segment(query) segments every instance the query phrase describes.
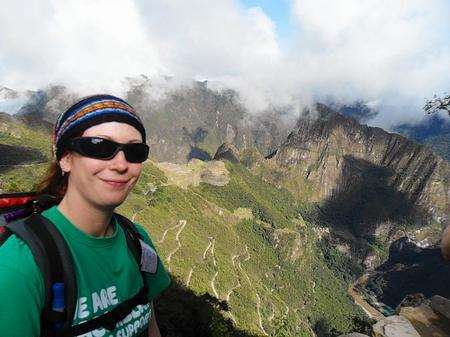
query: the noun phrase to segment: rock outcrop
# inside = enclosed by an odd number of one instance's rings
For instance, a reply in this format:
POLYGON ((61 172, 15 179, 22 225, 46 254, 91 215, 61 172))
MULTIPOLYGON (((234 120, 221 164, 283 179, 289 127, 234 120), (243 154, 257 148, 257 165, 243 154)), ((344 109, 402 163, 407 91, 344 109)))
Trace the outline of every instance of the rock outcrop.
POLYGON ((227 142, 225 142, 218 148, 215 154, 213 159, 215 160, 219 160, 224 159, 234 163, 239 163, 240 161, 240 157, 239 152, 236 147, 232 144, 227 142))
POLYGON ((373 327, 373 336, 376 337, 421 337, 410 322, 405 318, 401 316, 390 316, 376 323, 373 327))
MULTIPOLYGON (((372 337, 450 337, 450 321, 449 317, 450 311, 450 300, 440 296, 433 296, 430 301, 421 294, 408 295, 402 302, 402 305, 397 310, 395 315, 380 319, 377 323, 372 326, 372 337), (409 302, 413 306, 406 306, 409 302)), ((362 337, 367 335, 356 333, 352 333, 339 336, 340 337, 362 337)))
POLYGON ((404 317, 410 321, 413 327, 414 327, 421 337, 450 337, 450 325, 439 317, 437 313, 427 304, 422 304, 421 306, 415 307, 405 307, 401 308, 400 312, 400 316, 404 317))
MULTIPOLYGON (((450 323, 450 300, 441 296, 437 295, 436 295, 431 298, 431 304, 430 302, 431 307, 436 313, 440 315, 446 320, 450 323)), ((449 326, 449 330, 450 332, 450 328, 449 326)))

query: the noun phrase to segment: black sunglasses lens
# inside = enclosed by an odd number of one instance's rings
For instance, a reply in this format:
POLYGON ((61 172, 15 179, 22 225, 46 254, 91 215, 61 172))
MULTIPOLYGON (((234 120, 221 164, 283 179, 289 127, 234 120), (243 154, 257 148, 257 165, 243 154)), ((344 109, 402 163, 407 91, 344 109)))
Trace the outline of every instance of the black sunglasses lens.
POLYGON ((148 145, 147 145, 143 143, 135 143, 131 144, 127 144, 124 146, 124 150, 125 156, 128 162, 133 163, 140 163, 145 161, 148 157, 149 149, 148 145))
POLYGON ((143 162, 148 158, 149 148, 145 143, 132 143, 123 145, 106 139, 95 137, 81 137, 72 139, 71 144, 71 148, 76 151, 85 156, 97 159, 102 159, 106 160, 111 159, 115 156, 119 149, 123 149, 126 160, 131 163, 139 163, 143 162))
POLYGON ((81 154, 91 158, 104 159, 108 159, 113 157, 118 147, 118 144, 108 140, 100 138, 90 137, 85 137, 81 138, 75 139, 77 145, 77 149, 81 154))

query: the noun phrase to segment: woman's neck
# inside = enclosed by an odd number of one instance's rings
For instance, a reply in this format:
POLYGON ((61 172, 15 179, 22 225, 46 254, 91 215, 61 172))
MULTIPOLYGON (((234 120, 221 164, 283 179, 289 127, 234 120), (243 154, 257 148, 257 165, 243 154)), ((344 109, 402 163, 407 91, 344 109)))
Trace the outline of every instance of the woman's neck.
POLYGON ((81 199, 74 196, 67 192, 66 194, 58 206, 59 210, 78 228, 89 235, 99 237, 103 237, 113 235, 114 227, 109 225, 113 214, 113 210, 102 210, 88 204, 81 199), (78 205, 75 207, 72 205, 78 205))

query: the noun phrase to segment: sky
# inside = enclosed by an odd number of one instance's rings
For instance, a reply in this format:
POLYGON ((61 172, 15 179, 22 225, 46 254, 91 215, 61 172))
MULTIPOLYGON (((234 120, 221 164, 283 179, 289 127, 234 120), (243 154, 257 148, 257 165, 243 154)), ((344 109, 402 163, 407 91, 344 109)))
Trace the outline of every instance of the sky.
POLYGON ((82 94, 97 92, 122 93, 127 77, 148 76, 156 93, 165 84, 160 78, 172 77, 171 85, 206 79, 212 89, 228 88, 237 89, 249 111, 256 113, 273 106, 294 106, 299 110, 313 102, 331 100, 344 104, 360 99, 381 112, 369 124, 388 128, 399 123, 420 121, 424 115, 422 108, 426 98, 450 92, 450 1, 446 0, 233 0, 17 0, 3 0, 0 15, 0 85, 19 90, 42 88, 52 83, 62 84, 82 94))

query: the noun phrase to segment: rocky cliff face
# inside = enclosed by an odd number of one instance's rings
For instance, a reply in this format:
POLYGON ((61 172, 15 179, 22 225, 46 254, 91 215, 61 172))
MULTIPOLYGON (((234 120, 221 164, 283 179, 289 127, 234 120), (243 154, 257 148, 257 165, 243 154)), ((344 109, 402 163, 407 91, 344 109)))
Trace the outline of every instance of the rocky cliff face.
MULTIPOLYGON (((379 128, 362 125, 352 118, 342 116, 322 105, 317 105, 318 118, 299 120, 298 125, 272 159, 281 167, 294 167, 306 179, 312 182, 317 189, 316 201, 321 201, 325 211, 335 211, 344 217, 343 222, 353 217, 353 221, 371 221, 373 225, 390 220, 396 220, 411 213, 431 216, 440 223, 448 222, 450 207, 450 167, 448 163, 425 147, 396 134, 389 133, 379 128)), ((369 226, 373 234, 377 226, 369 226)))

